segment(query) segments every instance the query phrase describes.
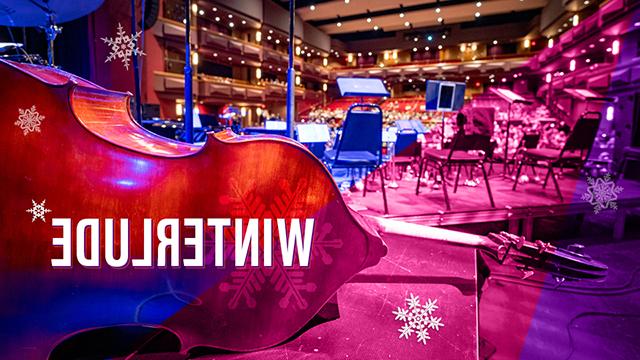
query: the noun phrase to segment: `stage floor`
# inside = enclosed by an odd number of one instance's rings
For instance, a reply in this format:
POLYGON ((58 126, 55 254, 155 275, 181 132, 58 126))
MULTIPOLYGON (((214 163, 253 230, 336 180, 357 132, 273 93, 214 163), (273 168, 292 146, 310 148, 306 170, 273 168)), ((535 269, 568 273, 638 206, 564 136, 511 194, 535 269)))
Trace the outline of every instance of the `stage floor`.
MULTIPOLYGON (((453 193, 453 186, 448 186, 451 210, 447 212, 442 189, 435 189, 423 184, 419 195, 415 194, 416 180, 399 180, 397 189, 387 188, 387 197, 389 212, 386 216, 425 225, 450 225, 498 221, 528 217, 554 216, 571 213, 587 213, 593 210, 593 206, 581 198, 587 191, 588 185, 586 180, 567 175, 558 180, 565 201, 560 201, 551 180, 545 189, 538 183, 532 182, 518 185, 516 191, 512 190, 513 180, 494 175, 489 178, 491 188, 496 207, 491 207, 484 182, 475 187, 464 186, 461 178, 457 193, 453 193)), ((374 191, 368 191, 364 198, 361 190, 343 194, 349 206, 360 213, 372 215, 384 215, 382 195, 378 181, 374 180, 373 185, 374 191)), ((621 179, 614 182, 624 188, 618 196, 618 208, 624 208, 640 206, 640 182, 621 179)))

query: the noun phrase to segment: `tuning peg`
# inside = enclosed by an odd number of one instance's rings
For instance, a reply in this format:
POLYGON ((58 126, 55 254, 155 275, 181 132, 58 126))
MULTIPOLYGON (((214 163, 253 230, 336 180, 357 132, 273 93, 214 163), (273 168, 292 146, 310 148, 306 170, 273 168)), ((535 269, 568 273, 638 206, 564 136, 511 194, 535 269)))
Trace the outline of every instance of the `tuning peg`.
POLYGON ((516 268, 522 272, 522 280, 525 280, 534 275, 534 271, 530 268, 526 266, 519 266, 516 268))

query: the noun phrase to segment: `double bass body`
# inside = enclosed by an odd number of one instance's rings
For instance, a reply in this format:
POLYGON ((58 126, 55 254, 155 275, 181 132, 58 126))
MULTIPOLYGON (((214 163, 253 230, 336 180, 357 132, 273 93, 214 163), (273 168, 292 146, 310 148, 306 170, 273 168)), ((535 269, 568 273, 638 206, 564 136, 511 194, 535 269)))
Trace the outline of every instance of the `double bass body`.
MULTIPOLYGON (((0 224, 0 282, 5 286, 0 295, 3 334, 0 347, 8 350, 4 358, 46 358, 54 347, 70 335, 90 329, 122 325, 141 325, 167 329, 179 337, 183 349, 204 346, 246 352, 275 345, 297 333, 354 273, 377 263, 387 250, 381 239, 347 208, 325 167, 299 144, 287 139, 271 137, 242 137, 229 132, 210 134, 202 147, 157 137, 137 125, 129 115, 127 94, 112 92, 60 70, 0 60, 0 94, 2 121, 0 127, 0 182, 2 194, 0 224), (70 267, 52 268, 51 259, 62 257, 60 246, 53 246, 52 239, 62 237, 61 228, 52 226, 52 219, 67 218, 74 224, 83 219, 129 219, 130 258, 145 256, 144 221, 173 218, 274 219, 314 219, 309 266, 283 266, 282 256, 274 251, 272 266, 237 266, 230 260, 221 267, 214 266, 217 234, 210 229, 204 231, 203 267, 79 267, 76 259, 70 267)), ((233 225, 223 231, 224 260, 234 259, 233 225)), ((178 230, 183 238, 194 236, 194 229, 181 223, 178 230)), ((277 245, 277 231, 273 232, 273 244, 277 245)), ((78 235, 74 234, 70 240, 77 245, 78 235)), ((103 240, 98 250, 105 252, 103 240)), ((257 250, 263 255, 264 245, 257 250)))

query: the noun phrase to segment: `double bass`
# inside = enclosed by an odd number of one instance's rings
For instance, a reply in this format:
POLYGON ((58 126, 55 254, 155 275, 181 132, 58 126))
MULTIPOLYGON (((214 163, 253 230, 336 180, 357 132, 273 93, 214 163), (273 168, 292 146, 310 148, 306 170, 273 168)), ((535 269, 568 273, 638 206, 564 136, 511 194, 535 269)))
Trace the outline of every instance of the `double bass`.
MULTIPOLYGON (((63 358, 70 340, 101 329, 119 329, 137 340, 140 348, 154 336, 168 336, 183 351, 202 346, 232 351, 251 351, 278 345, 303 330, 333 297, 339 287, 361 270, 376 265, 387 252, 383 237, 393 233, 484 249, 501 260, 511 254, 524 263, 580 278, 605 276, 606 266, 586 256, 506 234, 483 237, 371 217, 363 217, 348 208, 326 167, 305 148, 291 139, 274 136, 240 136, 227 131, 208 134, 204 145, 199 146, 166 139, 145 130, 132 119, 129 108, 129 94, 110 91, 64 71, 48 67, 0 60, 0 113, 3 119, 0 126, 0 183, 2 190, 0 225, 0 297, 3 359, 63 358), (204 230, 203 268, 179 266, 137 267, 81 266, 73 250, 70 266, 52 268, 52 260, 66 256, 60 246, 61 228, 53 225, 53 219, 64 219, 76 224, 85 219, 100 219, 100 232, 73 234, 71 244, 84 247, 84 253, 105 252, 105 219, 128 219, 130 258, 144 257, 146 237, 153 237, 153 255, 158 257, 158 234, 148 235, 143 222, 159 223, 162 219, 275 219, 313 219, 313 233, 310 243, 310 262, 306 265, 285 266, 278 249, 278 231, 273 231, 273 249, 261 245, 260 254, 273 251, 273 264, 235 266, 232 227, 224 231, 224 267, 215 266, 215 235, 211 227, 204 230), (100 248, 91 248, 86 244, 93 235, 100 237, 100 248)), ((179 223, 181 237, 193 236, 193 228, 179 223)), ((188 248, 182 244, 183 256, 190 255, 188 248)))

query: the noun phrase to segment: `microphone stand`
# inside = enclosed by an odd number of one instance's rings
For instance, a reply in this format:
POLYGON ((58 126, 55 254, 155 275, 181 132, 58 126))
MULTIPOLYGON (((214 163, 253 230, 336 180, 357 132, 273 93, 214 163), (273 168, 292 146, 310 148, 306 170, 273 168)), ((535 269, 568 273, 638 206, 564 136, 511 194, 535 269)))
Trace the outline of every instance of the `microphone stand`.
POLYGON ((185 0, 185 14, 186 24, 185 41, 185 59, 184 76, 185 80, 184 95, 185 101, 184 122, 184 126, 185 134, 184 132, 185 141, 189 143, 193 143, 193 114, 192 91, 192 75, 191 60, 190 37, 190 27, 191 7, 190 0, 185 0))
POLYGON ((294 57, 294 34, 295 12, 295 0, 289 0, 289 18, 290 22, 289 27, 288 67, 287 76, 287 102, 286 125, 286 135, 291 138, 293 138, 293 129, 295 114, 295 80, 294 57))

